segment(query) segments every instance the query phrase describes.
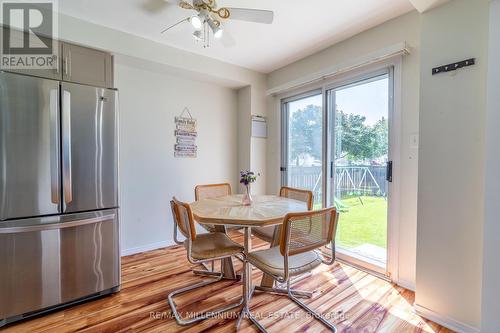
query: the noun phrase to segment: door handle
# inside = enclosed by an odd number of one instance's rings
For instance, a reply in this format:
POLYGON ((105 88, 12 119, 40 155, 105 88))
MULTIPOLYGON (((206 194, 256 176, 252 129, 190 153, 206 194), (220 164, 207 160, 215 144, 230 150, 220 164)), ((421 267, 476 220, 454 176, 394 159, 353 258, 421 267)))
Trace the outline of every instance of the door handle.
POLYGON ((63 64, 64 69, 64 73, 67 77, 68 75, 68 59, 67 55, 64 59, 63 64))
POLYGON ((113 221, 115 218, 115 213, 106 215, 94 217, 86 219, 59 223, 33 225, 29 226, 11 227, 0 228, 0 234, 24 233, 25 232, 33 232, 49 230, 60 229, 75 227, 109 221, 113 221))
POLYGON ((386 181, 391 182, 393 181, 393 161, 388 161, 386 167, 386 181))
POLYGON ((55 70, 54 68, 56 74, 59 74, 60 70, 60 64, 61 66, 60 60, 58 55, 56 58, 56 65, 55 70))
POLYGON ((65 73, 68 78, 71 78, 72 71, 71 70, 71 52, 72 51, 68 50, 68 53, 65 58, 65 73))
POLYGON ((51 184, 51 202, 55 204, 59 204, 60 200, 59 177, 59 152, 60 148, 59 139, 59 117, 58 113, 59 95, 59 88, 57 89, 52 89, 50 92, 49 104, 50 116, 50 162, 51 184))
POLYGON ((64 90, 63 93, 63 139, 63 178, 64 200, 66 204, 72 203, 72 167, 71 156, 72 152, 71 143, 71 92, 64 90))
POLYGON ((64 73, 69 79, 71 76, 71 52, 68 52, 64 59, 64 73))

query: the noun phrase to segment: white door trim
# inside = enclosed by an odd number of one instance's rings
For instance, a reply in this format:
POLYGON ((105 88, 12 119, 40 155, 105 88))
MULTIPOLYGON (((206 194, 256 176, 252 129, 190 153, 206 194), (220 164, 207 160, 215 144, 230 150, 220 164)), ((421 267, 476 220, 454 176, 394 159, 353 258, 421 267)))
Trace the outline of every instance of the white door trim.
POLYGON ((399 267, 400 229, 400 205, 401 165, 401 129, 402 125, 401 118, 402 101, 401 103, 402 85, 402 56, 392 59, 393 79, 392 114, 390 140, 390 155, 393 161, 393 182, 390 187, 390 205, 388 215, 390 220, 388 230, 388 272, 392 281, 399 282, 399 267))
MULTIPOLYGON (((400 201, 401 161, 401 113, 402 107, 401 103, 402 83, 402 55, 396 55, 396 56, 353 69, 353 70, 341 73, 319 83, 308 85, 296 90, 289 91, 281 95, 279 99, 280 111, 280 128, 283 123, 283 118, 282 108, 283 102, 287 99, 321 89, 323 92, 323 107, 325 118, 324 132, 329 130, 329 119, 326 108, 326 91, 352 81, 358 78, 362 79, 363 76, 368 76, 384 69, 390 68, 392 72, 393 82, 393 94, 389 96, 393 102, 388 104, 393 107, 389 110, 389 136, 390 146, 389 159, 393 161, 393 181, 389 187, 388 199, 390 203, 388 213, 387 248, 387 274, 391 281, 399 284, 399 257, 400 237, 399 233, 400 201)), ((324 180, 324 202, 326 203, 328 192, 326 188, 326 178, 329 177, 329 171, 324 169, 324 174, 328 175, 324 180)), ((324 158, 329 155, 330 145, 327 141, 323 148, 326 154, 324 158)), ((329 169, 327 164, 328 158, 323 164, 325 169, 329 169)), ((285 148, 282 141, 280 145, 281 152, 285 148)), ((324 139, 329 141, 327 137, 329 134, 324 135, 324 139)), ((366 269, 370 269, 370 265, 367 265, 366 269)), ((373 271, 380 273, 379 269, 373 271)))

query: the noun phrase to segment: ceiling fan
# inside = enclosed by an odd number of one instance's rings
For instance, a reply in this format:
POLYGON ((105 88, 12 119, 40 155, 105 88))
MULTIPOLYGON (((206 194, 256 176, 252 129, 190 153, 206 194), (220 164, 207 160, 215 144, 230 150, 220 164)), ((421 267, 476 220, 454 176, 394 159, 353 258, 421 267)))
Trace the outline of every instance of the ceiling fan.
POLYGON ((224 31, 224 27, 222 23, 225 20, 239 20, 267 24, 272 24, 274 17, 274 13, 268 10, 250 9, 244 8, 218 7, 216 0, 163 0, 169 3, 177 5, 181 8, 195 11, 194 14, 164 29, 161 34, 184 22, 190 22, 194 29, 193 36, 195 40, 203 42, 204 47, 210 47, 210 34, 212 33, 214 38, 218 39, 222 38, 224 31))

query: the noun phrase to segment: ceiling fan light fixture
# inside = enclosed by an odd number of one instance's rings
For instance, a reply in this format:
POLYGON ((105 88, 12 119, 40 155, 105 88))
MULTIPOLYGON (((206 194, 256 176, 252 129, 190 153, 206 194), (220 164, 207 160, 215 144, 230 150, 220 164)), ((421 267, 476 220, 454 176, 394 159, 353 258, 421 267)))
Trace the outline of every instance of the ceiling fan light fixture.
POLYGON ((184 9, 193 11, 180 21, 172 25, 161 31, 162 34, 182 23, 189 22, 193 26, 195 30, 191 35, 198 41, 203 41, 203 48, 208 48, 213 35, 214 39, 222 39, 222 43, 225 47, 229 46, 230 35, 224 32, 224 27, 220 20, 238 20, 266 24, 272 24, 274 17, 273 11, 247 8, 218 7, 216 1, 218 0, 162 0, 170 3, 175 4, 184 9), (222 37, 226 34, 225 38, 222 37))
POLYGON ((221 24, 219 21, 215 21, 215 20, 211 18, 207 20, 207 22, 213 33, 215 38, 218 39, 219 39, 222 37, 223 33, 223 29, 221 24))
POLYGON ((214 36, 217 40, 218 39, 222 38, 223 34, 223 29, 221 27, 217 27, 219 28, 215 31, 214 32, 214 36))
POLYGON ((199 16, 195 15, 193 15, 189 20, 192 25, 196 30, 200 30, 201 29, 203 25, 203 21, 202 20, 199 16))

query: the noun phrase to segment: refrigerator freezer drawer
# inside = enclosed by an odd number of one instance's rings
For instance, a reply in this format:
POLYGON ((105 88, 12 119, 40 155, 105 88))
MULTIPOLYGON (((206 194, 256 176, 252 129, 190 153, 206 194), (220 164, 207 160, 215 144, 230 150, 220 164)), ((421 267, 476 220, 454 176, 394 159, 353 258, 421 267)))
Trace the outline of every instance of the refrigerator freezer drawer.
POLYGON ((120 265, 118 219, 117 210, 105 210, 105 211, 50 217, 38 218, 0 223, 0 320, 5 319, 69 302, 118 286, 120 282, 120 265))

